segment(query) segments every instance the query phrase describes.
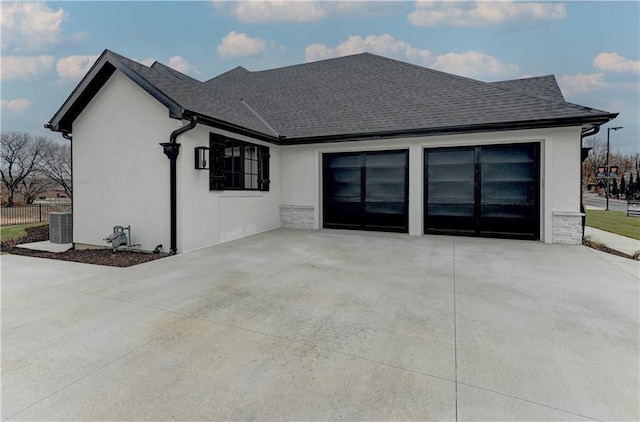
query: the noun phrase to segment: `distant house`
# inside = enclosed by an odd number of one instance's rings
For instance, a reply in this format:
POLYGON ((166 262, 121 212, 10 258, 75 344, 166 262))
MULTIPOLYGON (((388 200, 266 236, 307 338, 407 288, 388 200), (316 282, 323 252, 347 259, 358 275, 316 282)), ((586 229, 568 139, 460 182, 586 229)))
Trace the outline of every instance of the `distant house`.
POLYGON ((596 133, 600 126, 618 115, 566 102, 553 75, 490 83, 465 78, 366 53, 252 73, 241 66, 207 81, 198 81, 157 62, 149 67, 106 50, 46 126, 73 139, 74 239, 77 245, 104 245, 103 239, 115 225, 131 225, 134 242, 149 250, 160 244, 174 252, 183 252, 282 227, 397 231, 411 235, 444 234, 531 239, 551 243, 581 244, 580 179, 582 137, 596 133))

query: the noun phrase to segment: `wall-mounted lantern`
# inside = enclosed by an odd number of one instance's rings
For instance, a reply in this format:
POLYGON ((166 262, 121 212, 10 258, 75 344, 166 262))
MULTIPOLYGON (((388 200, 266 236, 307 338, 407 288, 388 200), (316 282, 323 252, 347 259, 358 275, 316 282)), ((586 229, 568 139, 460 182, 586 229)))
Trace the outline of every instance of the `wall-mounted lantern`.
POLYGON ((200 146, 195 148, 195 169, 200 170, 205 169, 209 169, 209 147, 200 146))

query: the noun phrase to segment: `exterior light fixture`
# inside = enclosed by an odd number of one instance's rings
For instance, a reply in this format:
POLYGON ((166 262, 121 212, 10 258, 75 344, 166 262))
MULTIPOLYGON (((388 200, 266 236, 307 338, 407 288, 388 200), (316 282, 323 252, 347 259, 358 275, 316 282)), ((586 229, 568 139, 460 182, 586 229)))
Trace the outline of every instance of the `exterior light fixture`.
POLYGON ((209 169, 209 147, 200 146, 195 148, 195 170, 202 170, 209 169))

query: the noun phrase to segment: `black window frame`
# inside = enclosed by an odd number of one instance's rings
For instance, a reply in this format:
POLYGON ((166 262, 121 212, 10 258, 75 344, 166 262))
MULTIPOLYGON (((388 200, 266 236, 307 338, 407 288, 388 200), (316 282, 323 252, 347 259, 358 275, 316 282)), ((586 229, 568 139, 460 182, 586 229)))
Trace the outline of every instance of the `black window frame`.
POLYGON ((229 190, 238 191, 269 191, 270 184, 269 173, 269 162, 270 158, 269 147, 235 139, 217 134, 211 133, 210 138, 209 160, 210 166, 210 191, 217 191, 229 190), (246 186, 247 177, 251 180, 254 175, 256 179, 256 186, 246 186), (247 162, 256 162, 257 170, 245 167, 247 162), (246 151, 255 147, 255 156, 247 157, 246 151))

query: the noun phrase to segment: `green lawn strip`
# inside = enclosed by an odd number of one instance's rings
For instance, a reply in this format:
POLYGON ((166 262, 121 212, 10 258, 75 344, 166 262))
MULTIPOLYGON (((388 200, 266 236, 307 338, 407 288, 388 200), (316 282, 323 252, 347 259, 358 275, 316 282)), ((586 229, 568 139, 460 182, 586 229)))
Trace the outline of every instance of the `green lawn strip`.
POLYGON ((5 226, 0 227, 0 240, 18 239, 26 236, 25 228, 40 226, 48 224, 48 222, 39 222, 37 223, 33 223, 17 225, 5 226))
POLYGON ((640 217, 627 217, 625 212, 620 211, 586 210, 586 225, 590 227, 640 240, 640 217))

